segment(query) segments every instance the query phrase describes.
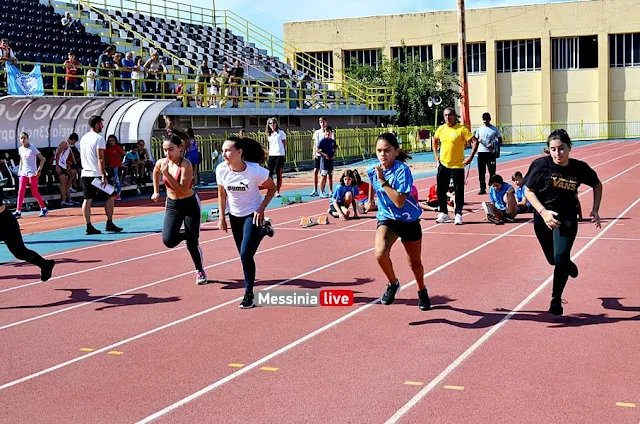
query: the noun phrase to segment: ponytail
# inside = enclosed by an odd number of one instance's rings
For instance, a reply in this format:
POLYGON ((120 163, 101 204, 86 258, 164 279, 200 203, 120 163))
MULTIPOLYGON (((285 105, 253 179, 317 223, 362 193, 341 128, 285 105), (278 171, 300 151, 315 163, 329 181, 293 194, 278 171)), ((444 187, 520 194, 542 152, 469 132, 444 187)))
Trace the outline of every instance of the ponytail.
POLYGON ((249 138, 243 138, 232 136, 227 138, 227 140, 233 142, 234 146, 237 150, 242 150, 242 157, 244 161, 249 162, 257 163, 261 164, 265 161, 267 157, 267 153, 261 144, 253 139, 249 138))

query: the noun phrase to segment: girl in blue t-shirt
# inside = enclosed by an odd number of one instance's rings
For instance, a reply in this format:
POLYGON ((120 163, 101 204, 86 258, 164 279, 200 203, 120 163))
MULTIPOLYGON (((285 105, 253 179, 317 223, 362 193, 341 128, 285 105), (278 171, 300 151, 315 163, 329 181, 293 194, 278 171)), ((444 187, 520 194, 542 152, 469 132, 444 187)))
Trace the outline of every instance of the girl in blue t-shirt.
POLYGON ((424 283, 424 270, 421 260, 422 230, 419 219, 422 212, 417 200, 410 195, 413 183, 413 179, 410 168, 404 162, 411 157, 400 148, 396 137, 390 133, 383 133, 378 138, 376 145, 376 152, 379 164, 368 167, 367 172, 370 181, 369 198, 376 194, 378 210, 377 215, 378 224, 375 240, 375 254, 379 265, 389 281, 386 290, 381 299, 382 304, 389 305, 394 302, 396 293, 400 287, 400 283, 396 277, 390 257, 390 250, 394 243, 400 238, 406 250, 411 268, 415 276, 418 287, 419 308, 426 311, 431 307, 428 292, 424 283))
POLYGON ((342 220, 348 220, 350 217, 349 206, 353 207, 353 218, 358 218, 357 205, 355 198, 358 193, 358 188, 353 170, 345 170, 340 179, 340 184, 333 193, 328 212, 333 216, 342 220))
POLYGON ((518 211, 514 188, 509 184, 504 182, 503 178, 500 175, 496 174, 489 179, 490 189, 490 202, 482 202, 482 206, 487 216, 488 220, 498 225, 502 224, 506 221, 513 222, 518 211))

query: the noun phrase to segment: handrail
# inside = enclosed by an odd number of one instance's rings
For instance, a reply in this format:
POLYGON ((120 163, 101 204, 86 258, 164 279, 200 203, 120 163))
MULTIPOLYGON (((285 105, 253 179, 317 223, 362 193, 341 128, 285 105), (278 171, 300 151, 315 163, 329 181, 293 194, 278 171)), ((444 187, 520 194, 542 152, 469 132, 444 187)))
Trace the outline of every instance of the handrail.
MULTIPOLYGON (((357 108, 357 105, 349 105, 348 100, 339 98, 331 99, 334 90, 323 88, 292 87, 288 85, 292 80, 277 78, 273 78, 273 86, 257 80, 246 80, 240 84, 234 83, 220 84, 220 80, 216 78, 220 89, 219 94, 215 96, 217 100, 228 101, 237 96, 239 107, 244 107, 246 101, 253 101, 255 108, 268 108, 277 109, 276 104, 285 104, 284 109, 335 109, 331 102, 347 102, 347 108, 357 108), (225 93, 225 88, 238 88, 238 95, 234 96, 225 93)), ((212 85, 208 81, 202 82, 195 81, 194 76, 173 71, 168 74, 174 79, 171 81, 163 78, 159 80, 146 78, 135 80, 131 78, 115 77, 104 78, 97 75, 93 79, 108 79, 111 84, 109 95, 120 97, 129 97, 134 96, 144 98, 152 96, 164 99, 173 98, 181 101, 183 106, 187 107, 189 102, 197 97, 203 97, 205 104, 212 104, 208 101, 212 96, 207 92, 206 88, 212 85), (140 90, 138 82, 150 84, 161 84, 161 88, 168 84, 182 84, 186 87, 199 85, 205 87, 204 94, 184 93, 178 95, 173 92, 167 93, 163 88, 157 93, 140 90), (119 81, 130 81, 136 83, 136 88, 134 92, 117 91, 115 87, 119 81)), ((84 65, 76 66, 81 72, 73 77, 77 80, 83 82, 85 88, 76 90, 65 90, 63 85, 58 82, 67 76, 65 66, 61 63, 46 63, 41 64, 43 78, 52 78, 52 88, 45 88, 45 95, 80 95, 89 96, 103 94, 86 88, 87 75, 85 71, 91 67, 84 65)), ((35 62, 19 61, 16 66, 22 71, 28 72, 35 62)), ((372 104, 373 108, 378 109, 384 107, 383 100, 372 104)), ((5 71, 0 68, 0 79, 5 71)), ((103 70, 114 71, 110 67, 103 70)), ((104 69, 96 67, 95 70, 104 69)))
MULTIPOLYGON (((214 10, 195 6, 187 5, 170 0, 150 0, 154 2, 139 0, 134 0, 130 2, 123 0, 83 0, 84 2, 108 7, 118 7, 122 11, 128 11, 138 13, 148 13, 168 19, 175 19, 191 23, 216 26, 223 25, 238 32, 238 35, 246 35, 248 43, 250 39, 273 53, 277 51, 285 57, 289 53, 294 54, 294 61, 297 61, 296 55, 305 61, 324 73, 333 76, 331 82, 344 91, 346 97, 350 96, 362 103, 368 104, 370 87, 348 76, 339 68, 333 68, 305 52, 274 36, 263 29, 229 10, 214 10), (124 3, 132 3, 136 6, 132 8, 124 3)), ((313 71, 310 67, 302 63, 298 63, 298 69, 313 71)), ((386 93, 385 98, 389 98, 389 88, 383 87, 386 93)), ((326 83, 318 78, 319 83, 326 83)))

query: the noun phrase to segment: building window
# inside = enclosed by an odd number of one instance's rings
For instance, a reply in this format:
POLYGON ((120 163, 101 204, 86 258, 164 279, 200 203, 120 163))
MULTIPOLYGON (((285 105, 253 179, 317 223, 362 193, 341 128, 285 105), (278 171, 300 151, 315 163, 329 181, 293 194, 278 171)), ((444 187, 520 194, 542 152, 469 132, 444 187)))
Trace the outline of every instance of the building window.
POLYGON ((541 48, 540 39, 532 39, 530 40, 520 40, 498 41, 496 44, 497 68, 497 72, 514 72, 537 71, 541 70, 541 48))
POLYGON ((552 69, 557 70, 598 68, 598 49, 597 36, 583 36, 581 37, 557 38, 552 40, 552 69))
POLYGON ((405 64, 409 61, 416 62, 428 62, 433 60, 433 49, 431 45, 426 45, 422 46, 408 46, 392 47, 391 50, 392 60, 398 59, 399 63, 405 64))
POLYGON ((344 69, 348 69, 352 64, 368 65, 373 67, 377 70, 381 60, 382 53, 380 49, 367 49, 363 50, 343 50, 344 65, 344 69))
MULTIPOLYGON (((467 73, 472 74, 486 73, 486 43, 482 42, 483 43, 467 43, 466 48, 467 73)), ((443 55, 444 59, 452 61, 450 65, 450 70, 455 73, 458 73, 458 66, 457 62, 458 58, 458 44, 443 45, 444 50, 443 55)))
POLYGON ((632 34, 609 34, 610 67, 625 67, 640 66, 640 33, 636 33, 632 34))
POLYGON ((333 79, 333 51, 324 51, 322 52, 310 52, 296 53, 295 59, 296 69, 303 72, 309 70, 312 78, 323 80, 329 80, 333 79))

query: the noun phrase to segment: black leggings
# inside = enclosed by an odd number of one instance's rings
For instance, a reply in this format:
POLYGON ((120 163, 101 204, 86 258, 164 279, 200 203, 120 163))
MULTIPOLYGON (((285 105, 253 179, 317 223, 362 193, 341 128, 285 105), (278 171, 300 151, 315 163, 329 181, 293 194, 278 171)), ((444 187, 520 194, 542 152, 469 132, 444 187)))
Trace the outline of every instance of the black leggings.
POLYGON ((26 247, 23 241, 20 228, 18 222, 14 216, 6 208, 0 215, 0 241, 5 242, 8 249, 16 259, 22 260, 42 268, 46 261, 37 253, 27 248, 26 247))
POLYGON ((464 168, 460 169, 453 169, 445 167, 441 164, 440 164, 437 171, 437 193, 439 204, 439 211, 446 213, 448 210, 447 200, 448 201, 447 195, 451 178, 453 178, 453 181, 455 189, 455 214, 462 214, 464 203, 464 172, 465 172, 464 168))
POLYGON ((534 212, 534 230, 542 249, 549 264, 555 266, 554 273, 552 294, 552 298, 560 299, 566 285, 570 271, 575 265, 571 260, 571 250, 577 234, 578 223, 576 219, 558 219, 561 223, 559 227, 552 229, 548 228, 543 219, 537 212, 534 212))
POLYGON ((253 294, 253 289, 255 281, 256 269, 254 258, 260 243, 266 234, 264 228, 265 227, 253 225, 253 214, 242 217, 238 217, 230 214, 229 217, 232 232, 242 263, 245 281, 245 293, 249 294, 253 294))
POLYGON ((166 211, 162 235, 165 246, 169 248, 173 248, 185 240, 187 247, 197 271, 203 271, 202 258, 202 252, 199 243, 200 219, 200 201, 196 193, 192 196, 184 199, 174 200, 167 198, 166 203, 166 211), (185 231, 181 233, 180 228, 184 221, 185 231))

